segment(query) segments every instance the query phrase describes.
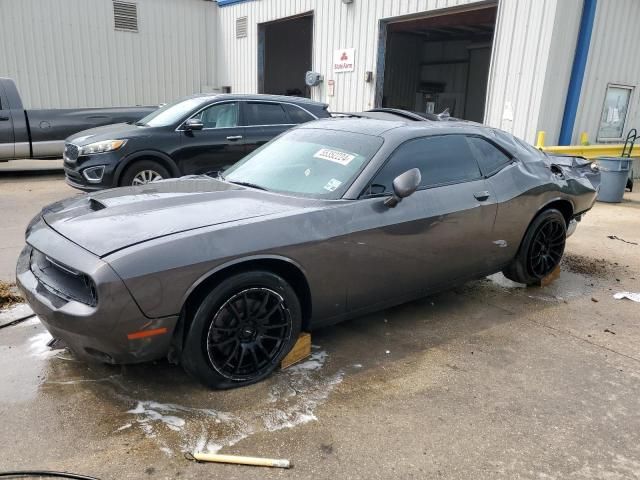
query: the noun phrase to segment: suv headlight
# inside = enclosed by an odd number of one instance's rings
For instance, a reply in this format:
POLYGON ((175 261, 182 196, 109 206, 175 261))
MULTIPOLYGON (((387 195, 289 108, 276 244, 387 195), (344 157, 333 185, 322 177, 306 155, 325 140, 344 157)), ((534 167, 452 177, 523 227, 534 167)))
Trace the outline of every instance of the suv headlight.
POLYGON ((107 140, 94 143, 84 146, 80 147, 79 152, 80 157, 81 156, 102 153, 118 150, 126 144, 127 140, 107 140))

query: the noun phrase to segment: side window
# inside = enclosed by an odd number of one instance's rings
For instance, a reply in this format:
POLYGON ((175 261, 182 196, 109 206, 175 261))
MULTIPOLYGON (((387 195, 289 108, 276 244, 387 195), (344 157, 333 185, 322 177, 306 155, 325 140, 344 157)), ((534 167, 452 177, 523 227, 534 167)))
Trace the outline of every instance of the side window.
POLYGON ((215 104, 203 110, 193 117, 201 120, 205 129, 222 128, 236 127, 238 124, 238 105, 235 101, 234 103, 227 103, 215 104))
POLYGON ((480 169, 464 135, 443 135, 441 136, 424 137, 405 142, 392 154, 385 165, 374 179, 366 194, 384 194, 393 192, 392 182, 399 175, 412 168, 419 168, 422 176, 421 188, 453 183, 458 183, 481 178, 480 169))
POLYGON ((299 124, 314 120, 316 119, 312 115, 300 108, 294 105, 288 104, 283 105, 289 116, 289 118, 292 123, 299 124))
POLYGON ((470 147, 477 159, 483 174, 488 176, 500 170, 505 166, 511 163, 511 159, 491 143, 479 137, 467 137, 470 147))
POLYGON ((290 123, 281 104, 273 103, 246 102, 246 124, 250 126, 255 125, 271 125, 288 124, 290 123))

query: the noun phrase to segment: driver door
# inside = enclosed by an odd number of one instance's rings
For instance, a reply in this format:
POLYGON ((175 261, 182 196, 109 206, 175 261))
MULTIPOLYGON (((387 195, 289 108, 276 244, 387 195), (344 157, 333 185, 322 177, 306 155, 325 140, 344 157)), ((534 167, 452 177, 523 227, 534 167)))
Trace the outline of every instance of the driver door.
POLYGON ((347 297, 349 311, 365 310, 383 304, 417 297, 429 291, 475 275, 485 270, 486 256, 490 253, 491 235, 497 207, 464 135, 442 135, 419 138, 407 141, 394 152, 374 178, 355 208, 352 221, 353 229, 348 242, 350 275, 347 297), (422 176, 421 186, 414 194, 404 199, 394 209, 384 206, 384 197, 392 193, 392 179, 412 168, 420 169, 422 176))
POLYGON ((221 171, 229 167, 244 157, 246 151, 245 132, 245 127, 239 126, 239 102, 220 102, 208 106, 191 117, 198 119, 203 123, 203 130, 181 130, 181 148, 174 156, 183 174, 200 174, 221 171))

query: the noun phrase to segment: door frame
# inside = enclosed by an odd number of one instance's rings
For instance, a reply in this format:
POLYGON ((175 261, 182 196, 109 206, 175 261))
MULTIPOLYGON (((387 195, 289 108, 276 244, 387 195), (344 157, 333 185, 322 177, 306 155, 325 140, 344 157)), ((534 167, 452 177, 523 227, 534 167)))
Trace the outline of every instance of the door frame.
POLYGON ((258 34, 257 57, 257 74, 258 94, 264 94, 265 74, 266 30, 267 27, 273 24, 280 23, 301 18, 308 17, 312 17, 311 26, 311 53, 310 51, 311 68, 313 68, 314 62, 314 44, 315 22, 315 17, 314 10, 310 10, 302 13, 265 22, 258 23, 258 34))
MULTIPOLYGON (((495 34, 500 18, 500 11, 499 6, 503 3, 498 0, 484 0, 479 2, 469 5, 451 7, 438 9, 405 15, 380 19, 378 30, 378 40, 374 95, 374 108, 381 108, 384 92, 384 80, 388 35, 388 28, 390 24, 421 19, 479 10, 494 7, 498 7, 498 12, 494 29, 494 38, 492 42, 492 49, 489 72, 489 79, 491 79, 491 72, 494 61, 495 49, 495 34)), ((488 98, 489 88, 487 88, 485 103, 485 118, 488 102, 488 98)))

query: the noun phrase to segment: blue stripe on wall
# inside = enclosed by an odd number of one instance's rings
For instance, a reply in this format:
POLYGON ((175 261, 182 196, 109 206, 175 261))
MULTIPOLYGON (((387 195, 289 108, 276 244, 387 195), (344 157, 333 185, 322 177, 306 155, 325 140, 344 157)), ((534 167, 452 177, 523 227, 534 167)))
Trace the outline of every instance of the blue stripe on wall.
POLYGON ((246 2, 247 1, 252 1, 250 0, 217 0, 218 5, 222 7, 222 6, 226 6, 238 3, 246 2))
POLYGON ((587 63, 593 26, 596 10, 597 0, 584 0, 579 32, 567 95, 561 128, 559 138, 559 145, 569 145, 571 141, 580 98, 583 81, 587 63))

